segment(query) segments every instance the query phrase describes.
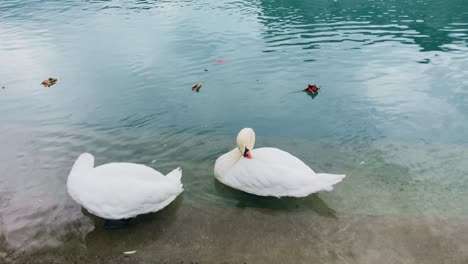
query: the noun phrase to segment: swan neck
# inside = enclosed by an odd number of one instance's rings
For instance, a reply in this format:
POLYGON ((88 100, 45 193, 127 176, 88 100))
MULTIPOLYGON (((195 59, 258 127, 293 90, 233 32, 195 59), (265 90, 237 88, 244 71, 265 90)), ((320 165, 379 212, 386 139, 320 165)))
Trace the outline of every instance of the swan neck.
POLYGON ((242 154, 237 147, 235 148, 229 152, 230 155, 232 160, 234 160, 236 162, 241 159, 242 155, 242 154))

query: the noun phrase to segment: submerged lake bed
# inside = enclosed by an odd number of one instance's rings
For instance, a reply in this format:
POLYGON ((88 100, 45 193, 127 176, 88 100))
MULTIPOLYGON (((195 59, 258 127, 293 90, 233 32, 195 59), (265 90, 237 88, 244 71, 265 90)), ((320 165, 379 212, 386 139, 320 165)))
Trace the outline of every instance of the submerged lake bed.
POLYGON ((58 1, 13 0, 0 2, 0 57, 3 64, 0 73, 0 258, 7 263, 422 263, 466 263, 468 259, 468 236, 464 231, 468 224, 468 103, 468 5, 462 0, 381 1, 355 0, 155 1, 120 0, 58 1), (185 192, 164 210, 135 218, 127 229, 105 231, 102 220, 90 214, 69 197, 66 186, 67 176, 76 158, 83 152, 93 153, 96 165, 117 161, 136 162, 155 168, 165 174, 180 165, 185 192), (301 199, 257 197, 227 187, 215 180, 213 170, 215 159, 235 147, 237 132, 245 126, 256 130, 256 147, 278 147, 298 157, 317 172, 342 173, 348 176, 331 192, 321 192, 301 199), (303 91, 310 83, 321 87, 316 95, 310 97, 303 91), (45 88, 40 83, 50 77, 59 79, 54 85, 45 88), (203 84, 197 93, 191 89, 196 83, 203 84))

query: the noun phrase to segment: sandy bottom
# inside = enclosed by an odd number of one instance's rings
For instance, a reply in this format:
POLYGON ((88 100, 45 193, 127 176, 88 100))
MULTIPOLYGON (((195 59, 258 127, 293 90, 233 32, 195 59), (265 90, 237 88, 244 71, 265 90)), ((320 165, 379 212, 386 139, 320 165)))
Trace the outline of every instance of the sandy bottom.
POLYGON ((88 215, 93 230, 83 235, 82 239, 77 239, 76 234, 64 239, 63 243, 56 247, 22 252, 18 250, 9 250, 0 253, 5 263, 393 263, 468 263, 468 220, 458 219, 434 219, 397 216, 338 215, 333 211, 312 212, 308 210, 291 211, 246 207, 242 208, 224 208, 220 207, 198 208, 183 206, 177 202, 160 212, 143 216, 133 219, 129 227, 119 230, 106 230, 102 228, 103 221, 88 215), (127 256, 122 252, 137 250, 134 254, 127 256))

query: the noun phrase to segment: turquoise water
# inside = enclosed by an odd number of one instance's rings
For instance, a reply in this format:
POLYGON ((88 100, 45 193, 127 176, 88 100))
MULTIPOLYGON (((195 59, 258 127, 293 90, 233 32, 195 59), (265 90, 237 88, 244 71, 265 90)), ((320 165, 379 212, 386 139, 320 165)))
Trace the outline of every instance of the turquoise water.
POLYGON ((66 193, 66 178, 73 162, 82 151, 95 154, 97 164, 113 161, 128 161, 146 164, 166 173, 178 166, 182 166, 185 192, 178 202, 180 209, 220 207, 229 210, 248 208, 273 210, 281 215, 298 211, 317 215, 357 216, 361 215, 466 219, 468 215, 468 140, 468 4, 464 0, 376 1, 329 0, 185 1, 52 1, 0 1, 0 87, 0 147, 0 230, 4 248, 58 247, 64 244, 63 237, 80 237, 96 224, 96 219, 82 212, 66 193), (279 147, 299 157, 317 171, 348 174, 332 193, 321 193, 305 199, 270 199, 251 196, 223 186, 214 180, 212 169, 216 158, 234 147, 236 133, 243 127, 253 127, 257 134, 257 146, 279 147), (319 94, 313 98, 300 91, 310 83, 321 86, 319 94), (39 84, 49 77, 58 78, 58 83, 48 89, 39 84), (204 83, 199 93, 192 92, 191 87, 198 82, 204 83))

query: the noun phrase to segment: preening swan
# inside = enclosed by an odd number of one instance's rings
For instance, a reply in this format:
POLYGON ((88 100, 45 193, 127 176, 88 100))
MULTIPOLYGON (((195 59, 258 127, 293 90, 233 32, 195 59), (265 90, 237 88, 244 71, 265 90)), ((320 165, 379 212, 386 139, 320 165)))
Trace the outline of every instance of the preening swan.
POLYGON ((110 163, 94 167, 94 158, 91 154, 85 153, 80 155, 74 164, 68 177, 67 184, 68 193, 74 200, 85 208, 91 213, 105 219, 113 220, 130 218, 142 214, 158 211, 170 204, 183 190, 181 180, 182 173, 179 167, 165 176, 152 168, 144 165, 132 163, 110 163))
POLYGON ((254 149, 255 139, 255 134, 252 128, 244 128, 239 133, 237 137, 237 147, 225 154, 219 157, 216 161, 214 171, 215 177, 224 184, 245 192, 261 196, 271 196, 280 197, 284 196, 299 197, 304 197, 316 192, 323 191, 332 191, 333 185, 343 180, 346 175, 340 174, 315 173, 312 169, 297 158, 289 153, 276 148, 262 148, 254 149))

